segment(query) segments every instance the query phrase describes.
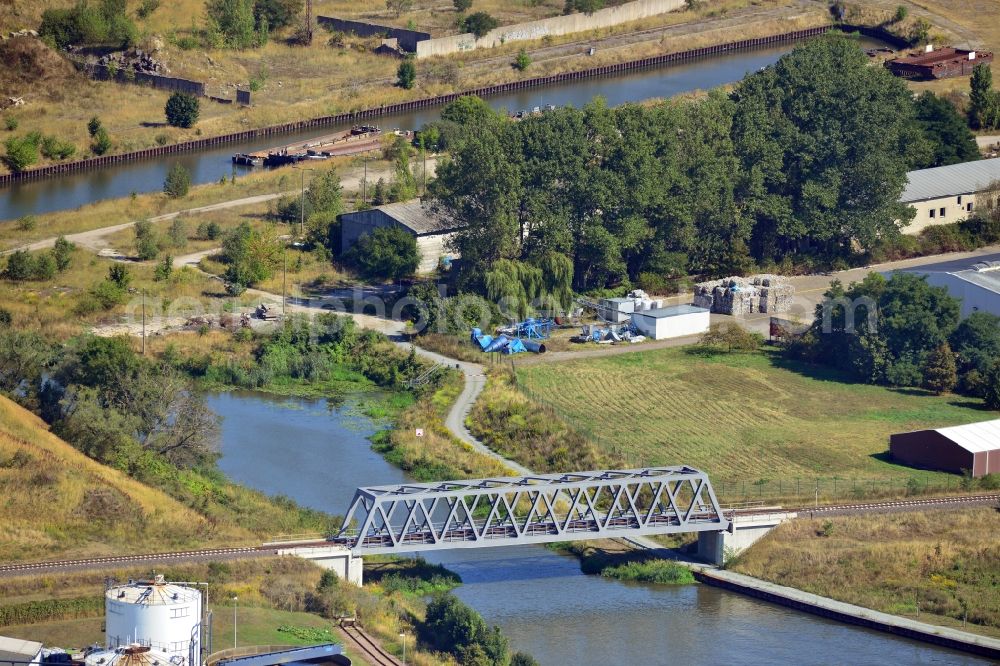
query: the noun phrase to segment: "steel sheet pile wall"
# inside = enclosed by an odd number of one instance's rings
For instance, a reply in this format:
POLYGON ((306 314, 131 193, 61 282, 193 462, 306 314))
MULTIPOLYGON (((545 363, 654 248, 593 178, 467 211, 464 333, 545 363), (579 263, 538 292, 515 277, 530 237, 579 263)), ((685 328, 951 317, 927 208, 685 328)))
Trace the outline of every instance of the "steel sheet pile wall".
MULTIPOLYGON (((466 95, 485 97, 535 87, 598 76, 622 73, 670 63, 686 61, 740 50, 749 49, 819 36, 829 31, 830 27, 823 26, 770 36, 736 41, 582 70, 494 85, 461 92, 386 105, 379 107, 275 125, 169 145, 51 165, 19 172, 0 175, 0 186, 19 181, 39 179, 62 173, 83 170, 205 148, 280 134, 355 122, 397 113, 446 104, 466 95)), ((863 34, 883 38, 880 30, 852 28, 863 34)))

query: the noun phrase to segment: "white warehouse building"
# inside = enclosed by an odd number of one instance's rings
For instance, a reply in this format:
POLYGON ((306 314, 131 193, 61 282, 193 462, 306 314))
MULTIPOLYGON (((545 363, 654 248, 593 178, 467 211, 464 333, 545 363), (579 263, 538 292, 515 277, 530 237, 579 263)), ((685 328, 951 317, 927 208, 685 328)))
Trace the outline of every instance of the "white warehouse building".
POLYGON ((916 235, 929 226, 958 222, 973 214, 980 207, 989 206, 991 202, 984 201, 983 191, 990 187, 992 183, 1000 181, 1000 159, 985 159, 907 172, 908 183, 899 200, 915 209, 915 217, 902 231, 907 234, 916 235))
POLYGON ((202 596, 198 590, 178 584, 166 582, 159 574, 151 581, 135 581, 110 587, 105 593, 106 627, 106 646, 109 650, 136 645, 145 646, 171 657, 173 663, 182 663, 188 666, 201 666, 202 596))
POLYGON ((636 312, 632 314, 632 321, 638 333, 645 336, 656 340, 696 335, 702 334, 710 329, 710 310, 692 305, 677 305, 666 307, 636 312))

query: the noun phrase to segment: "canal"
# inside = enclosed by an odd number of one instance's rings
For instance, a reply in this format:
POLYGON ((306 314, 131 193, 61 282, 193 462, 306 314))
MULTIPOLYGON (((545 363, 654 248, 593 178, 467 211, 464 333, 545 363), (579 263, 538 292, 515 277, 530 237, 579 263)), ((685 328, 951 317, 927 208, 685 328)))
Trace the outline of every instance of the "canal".
MULTIPOLYGON (((176 163, 184 165, 192 174, 193 184, 215 182, 222 177, 247 172, 231 164, 232 153, 252 151, 332 133, 345 127, 331 127, 231 144, 196 152, 182 153, 157 160, 138 161, 36 181, 16 183, 8 187, 0 198, 0 220, 8 220, 31 214, 38 214, 74 208, 103 199, 126 197, 133 193, 161 191, 168 170, 176 163)), ((737 81, 747 74, 774 63, 782 55, 793 48, 793 42, 782 45, 724 55, 612 76, 581 79, 545 87, 533 88, 487 99, 493 107, 510 111, 527 110, 549 104, 582 106, 597 96, 603 96, 611 106, 656 98, 665 98, 692 91, 709 89, 737 81)), ((383 117, 376 121, 385 129, 415 129, 437 118, 440 112, 439 106, 408 113, 383 117)), ((882 44, 877 40, 862 37, 859 43, 865 48, 882 44)))
MULTIPOLYGON (((514 649, 530 652, 543 665, 605 666, 609 664, 872 664, 988 664, 986 660, 797 612, 704 585, 664 586, 628 584, 581 574, 577 560, 536 546, 436 552, 427 557, 459 573, 464 582, 454 593, 506 633, 514 649)), ((402 482, 406 476, 372 451, 366 438, 376 430, 375 424, 359 414, 357 400, 349 399, 336 406, 324 400, 273 397, 254 393, 223 393, 210 396, 209 405, 223 417, 221 469, 232 479, 270 494, 283 494, 304 505, 332 513, 344 512, 357 485, 381 485, 402 482)))

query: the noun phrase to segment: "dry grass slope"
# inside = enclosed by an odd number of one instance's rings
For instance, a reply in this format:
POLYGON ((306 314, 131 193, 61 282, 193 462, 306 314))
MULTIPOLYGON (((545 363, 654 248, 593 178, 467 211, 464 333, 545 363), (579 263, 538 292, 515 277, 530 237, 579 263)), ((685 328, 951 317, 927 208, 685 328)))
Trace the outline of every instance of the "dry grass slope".
POLYGON ((161 492, 144 485, 115 470, 96 463, 48 431, 46 424, 37 417, 6 398, 0 395, 0 495, 5 499, 0 505, 0 560, 57 558, 71 550, 74 557, 118 552, 160 550, 197 545, 249 540, 250 534, 235 526, 220 527, 161 492))
POLYGON ((1000 637, 1000 543, 994 538, 1000 526, 1000 513, 992 507, 965 510, 835 518, 828 520, 798 520, 782 525, 742 556, 733 568, 739 572, 866 607, 958 627, 966 617, 970 629, 1000 637))

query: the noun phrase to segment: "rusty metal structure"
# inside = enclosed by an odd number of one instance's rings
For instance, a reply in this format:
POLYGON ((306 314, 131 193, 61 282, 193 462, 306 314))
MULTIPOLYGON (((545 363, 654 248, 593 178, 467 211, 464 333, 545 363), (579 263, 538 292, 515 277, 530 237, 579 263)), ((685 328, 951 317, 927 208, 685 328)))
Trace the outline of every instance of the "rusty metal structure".
POLYGON ((970 75, 974 67, 979 64, 990 64, 993 60, 993 52, 981 52, 959 49, 951 47, 946 47, 905 56, 888 61, 885 66, 895 75, 903 78, 928 80, 970 75))
POLYGON ((345 518, 344 528, 333 541, 346 545, 356 555, 476 547, 486 547, 690 532, 729 530, 730 522, 723 513, 707 475, 689 466, 593 471, 431 483, 420 483, 358 488, 345 518))

